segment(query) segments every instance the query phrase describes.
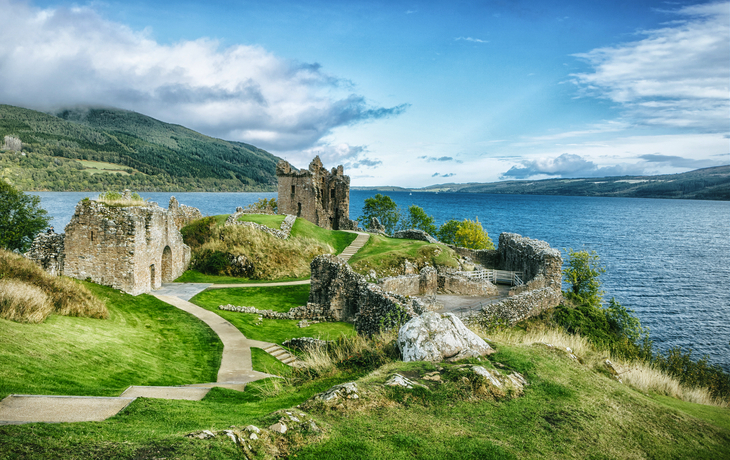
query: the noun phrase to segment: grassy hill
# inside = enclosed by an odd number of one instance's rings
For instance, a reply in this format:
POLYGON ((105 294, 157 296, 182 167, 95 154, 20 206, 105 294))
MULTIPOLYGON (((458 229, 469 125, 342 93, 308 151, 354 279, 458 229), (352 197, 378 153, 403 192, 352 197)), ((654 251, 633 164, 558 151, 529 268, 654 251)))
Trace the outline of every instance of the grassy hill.
POLYGON ((106 108, 93 108, 64 110, 55 115, 0 104, 0 140, 8 135, 20 138, 23 143, 23 155, 7 151, 0 153, 0 176, 24 190, 83 191, 128 188, 143 191, 248 191, 273 190, 276 184, 275 167, 278 158, 265 151, 244 143, 226 141, 209 137, 178 125, 168 124, 135 112, 106 108))

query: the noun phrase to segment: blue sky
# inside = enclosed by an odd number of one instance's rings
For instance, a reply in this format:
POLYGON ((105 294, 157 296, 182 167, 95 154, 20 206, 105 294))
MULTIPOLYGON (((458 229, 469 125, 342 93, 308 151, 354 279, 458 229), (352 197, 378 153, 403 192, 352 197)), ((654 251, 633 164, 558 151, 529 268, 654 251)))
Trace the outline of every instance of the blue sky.
POLYGON ((0 0, 0 10, 7 19, 0 30, 0 102, 44 110, 76 105, 105 105, 133 110, 217 137, 247 142, 266 149, 302 168, 318 153, 327 167, 344 164, 353 184, 419 186, 450 182, 482 182, 512 179, 670 173, 730 163, 730 2, 591 1, 447 1, 437 2, 167 1, 84 2, 0 0))

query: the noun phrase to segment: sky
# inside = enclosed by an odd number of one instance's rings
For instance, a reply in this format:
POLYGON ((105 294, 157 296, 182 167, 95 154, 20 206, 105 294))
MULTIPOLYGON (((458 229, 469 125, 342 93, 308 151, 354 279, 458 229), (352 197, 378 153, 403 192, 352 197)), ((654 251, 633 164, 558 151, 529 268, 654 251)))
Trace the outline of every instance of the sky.
POLYGON ((675 173, 730 163, 730 2, 613 0, 382 1, 378 0, 319 1, 145 0, 75 2, 52 0, 0 0, 0 102, 50 112, 74 106, 105 106, 131 110, 216 137, 253 144, 304 168, 318 154, 327 168, 342 164, 355 186, 394 185, 417 187, 443 183, 675 173))

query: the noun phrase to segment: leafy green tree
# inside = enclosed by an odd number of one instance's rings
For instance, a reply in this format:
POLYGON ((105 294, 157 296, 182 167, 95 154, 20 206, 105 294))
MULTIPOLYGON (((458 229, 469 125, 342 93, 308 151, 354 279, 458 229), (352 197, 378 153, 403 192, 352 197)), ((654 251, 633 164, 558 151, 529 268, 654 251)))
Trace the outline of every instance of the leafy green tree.
POLYGON ((459 223, 459 227, 455 234, 454 239, 456 246, 473 249, 494 249, 494 245, 488 234, 483 228, 477 217, 474 221, 467 219, 459 223))
POLYGON ((51 218, 44 209, 40 208, 40 198, 34 195, 26 195, 0 178, 0 247, 10 250, 18 249, 23 252, 29 248, 35 235, 47 227, 51 218))
POLYGON ((577 251, 570 249, 568 251, 568 266, 564 269, 563 273, 565 280, 571 285, 571 289, 564 295, 572 300, 576 302, 594 306, 600 306, 602 302, 603 291, 601 289, 600 275, 605 273, 605 268, 600 263, 598 254, 594 251, 589 252, 585 250, 577 251))
POLYGON ((362 214, 358 220, 362 225, 367 226, 370 221, 373 217, 377 217, 381 224, 384 226, 387 233, 391 234, 395 231, 400 220, 400 212, 397 205, 389 196, 377 193, 374 197, 365 199, 362 214))
POLYGON ((460 226, 460 222, 454 219, 450 219, 450 220, 441 225, 436 233, 437 238, 443 243, 455 245, 456 243, 456 234, 460 226))
POLYGON ((434 218, 426 214, 426 212, 420 207, 416 205, 411 205, 408 209, 408 213, 402 221, 401 226, 404 229, 418 229, 433 235, 436 234, 436 227, 434 224, 434 218))

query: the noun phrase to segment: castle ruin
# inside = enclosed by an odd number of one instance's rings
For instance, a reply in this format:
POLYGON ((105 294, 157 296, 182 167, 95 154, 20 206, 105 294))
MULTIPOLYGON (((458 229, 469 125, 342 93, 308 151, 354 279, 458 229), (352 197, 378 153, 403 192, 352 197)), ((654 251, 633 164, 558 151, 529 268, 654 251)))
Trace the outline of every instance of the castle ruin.
POLYGON ((42 234, 38 236, 26 256, 52 273, 84 280, 86 279, 136 295, 160 288, 163 282, 170 282, 180 276, 188 267, 191 257, 190 248, 184 244, 179 228, 202 216, 198 209, 180 205, 173 196, 167 209, 161 208, 156 203, 128 206, 117 206, 86 199, 77 204, 75 213, 65 230, 65 235, 42 234))
POLYGON ((297 170, 284 160, 279 161, 276 170, 278 181, 278 213, 301 217, 323 228, 335 230, 352 230, 358 225, 349 219, 349 200, 350 178, 343 174, 343 165, 328 171, 323 166, 320 159, 317 155, 306 170, 297 170))

